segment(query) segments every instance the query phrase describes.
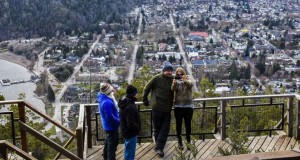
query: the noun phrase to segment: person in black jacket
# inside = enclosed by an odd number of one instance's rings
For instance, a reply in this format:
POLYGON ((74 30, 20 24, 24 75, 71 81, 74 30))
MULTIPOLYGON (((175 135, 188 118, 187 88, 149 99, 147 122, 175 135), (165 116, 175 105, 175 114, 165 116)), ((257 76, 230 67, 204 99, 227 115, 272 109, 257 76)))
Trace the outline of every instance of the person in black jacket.
POLYGON ((118 106, 120 109, 120 117, 121 129, 121 133, 124 138, 125 151, 124 155, 124 159, 127 160, 134 160, 137 140, 137 136, 140 132, 141 128, 141 123, 139 113, 136 105, 135 102, 137 100, 136 96, 138 92, 138 91, 134 86, 130 85, 126 88, 126 95, 123 99, 118 102, 118 106))

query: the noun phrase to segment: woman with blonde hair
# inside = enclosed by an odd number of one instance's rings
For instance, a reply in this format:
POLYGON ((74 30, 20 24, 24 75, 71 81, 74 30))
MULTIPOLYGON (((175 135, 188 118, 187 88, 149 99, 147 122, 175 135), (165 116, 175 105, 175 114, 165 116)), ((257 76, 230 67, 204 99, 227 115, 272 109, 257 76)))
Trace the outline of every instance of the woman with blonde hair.
POLYGON ((175 94, 175 98, 174 105, 175 109, 174 114, 175 112, 176 126, 176 130, 178 141, 179 149, 183 150, 182 136, 181 138, 182 128, 182 124, 183 118, 185 123, 186 131, 186 139, 189 144, 191 141, 191 123, 193 112, 193 108, 194 106, 192 102, 193 98, 192 97, 192 90, 193 84, 192 82, 186 74, 186 72, 182 67, 178 67, 176 70, 175 75, 171 88, 174 92, 175 94))

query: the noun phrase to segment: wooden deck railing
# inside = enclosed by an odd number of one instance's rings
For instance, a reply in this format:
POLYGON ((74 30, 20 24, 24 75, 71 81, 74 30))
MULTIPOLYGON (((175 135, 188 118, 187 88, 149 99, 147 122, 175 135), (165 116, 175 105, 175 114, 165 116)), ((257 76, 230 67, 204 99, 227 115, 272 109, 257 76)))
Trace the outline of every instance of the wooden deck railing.
MULTIPOLYGON (((15 104, 18 106, 19 113, 17 121, 19 122, 20 130, 21 147, 24 152, 28 152, 27 134, 30 134, 42 141, 54 149, 59 153, 55 159, 57 159, 62 154, 70 159, 86 159, 87 153, 87 149, 92 147, 93 143, 92 122, 96 120, 95 113, 98 112, 98 104, 90 104, 80 105, 78 125, 75 132, 61 125, 61 123, 53 119, 47 115, 39 111, 31 105, 21 100, 17 100, 13 101, 0 101, 0 105, 15 104), (64 146, 60 146, 40 133, 36 131, 26 124, 26 114, 25 109, 29 109, 65 132, 69 134, 71 138, 69 140, 64 146), (77 148, 77 156, 65 148, 76 138, 77 148)), ((194 103, 199 107, 204 109, 207 108, 217 107, 218 115, 218 121, 217 126, 220 139, 226 139, 226 131, 229 124, 226 120, 228 113, 225 108, 233 106, 237 102, 240 104, 235 107, 256 107, 262 104, 271 106, 275 104, 274 101, 278 99, 285 99, 281 102, 284 103, 284 113, 281 113, 286 116, 278 120, 278 124, 284 124, 286 129, 285 131, 288 136, 293 136, 297 139, 300 139, 300 118, 299 114, 300 108, 300 96, 292 94, 282 94, 278 95, 270 95, 248 96, 228 97, 208 98, 194 99, 194 103), (267 99, 269 103, 260 103, 262 99, 267 99), (294 120, 293 113, 297 113, 294 120), (209 106, 213 104, 216 106, 209 106)), ((144 107, 142 102, 135 102, 140 108, 144 107)), ((1 154, 5 154, 5 152, 1 152, 1 154)), ((149 132, 152 132, 151 127, 149 132)))
MULTIPOLYGON (((80 133, 76 132, 73 131, 65 127, 59 122, 53 119, 47 115, 41 112, 25 101, 21 100, 14 100, 10 101, 0 101, 0 105, 13 105, 11 104, 17 105, 19 114, 18 113, 18 117, 13 120, 19 122, 20 135, 21 147, 24 152, 28 152, 28 145, 27 136, 28 132, 30 134, 39 140, 50 146, 52 148, 58 152, 58 155, 54 159, 58 159, 60 154, 62 154, 68 158, 73 159, 82 159, 83 152, 83 148, 81 147, 77 147, 77 151, 78 155, 76 155, 73 153, 67 150, 66 148, 74 138, 76 138, 78 143, 78 141, 82 141, 83 142, 81 139, 80 133), (60 128, 63 131, 70 135, 71 138, 68 141, 64 146, 61 146, 37 131, 26 124, 26 109, 28 109, 32 111, 46 120, 50 123, 51 123, 56 127, 60 128)), ((82 146, 81 144, 78 145, 82 146)))
POLYGON ((0 143, 0 154, 2 159, 7 160, 8 158, 8 150, 14 151, 17 155, 27 160, 36 160, 36 158, 35 158, 29 154, 12 144, 4 140, 1 140, 0 143))
MULTIPOLYGON (((206 98, 194 99, 194 103, 199 103, 202 108, 209 108, 213 106, 206 105, 212 102, 217 102, 218 114, 218 133, 219 137, 223 140, 227 137, 226 134, 228 124, 227 120, 226 122, 227 114, 226 107, 233 106, 235 101, 239 101, 240 105, 235 107, 243 106, 250 107, 254 107, 262 105, 267 106, 273 106, 277 104, 273 102, 278 99, 284 99, 282 103, 284 103, 283 107, 284 107, 281 119, 278 122, 278 124, 284 124, 286 129, 285 128, 285 133, 290 137, 294 136, 296 139, 300 139, 300 119, 299 115, 300 107, 300 96, 292 94, 280 94, 278 95, 266 95, 248 96, 226 97, 210 98, 206 98), (269 103, 258 103, 263 99, 267 99, 269 103), (296 112, 296 117, 295 115, 296 120, 293 119, 293 113, 296 112), (249 104, 248 101, 252 101, 256 103, 249 104), (293 136, 293 129, 295 133, 293 136), (297 128, 293 128, 294 125, 297 128)), ((95 115, 97 114, 91 111, 94 106, 97 113, 98 104, 90 104, 86 105, 82 105, 80 111, 83 112, 81 117, 84 117, 85 123, 81 123, 79 127, 83 130, 88 132, 85 132, 84 137, 87 137, 83 143, 88 145, 84 149, 84 155, 87 151, 87 148, 91 148, 93 145, 93 136, 92 129, 93 127, 91 122, 96 120, 95 115)), ((273 127, 276 129, 270 129, 270 132, 274 130, 284 130, 284 128, 282 127, 278 129, 275 128, 276 126, 273 127)), ((144 104, 141 102, 136 102, 137 106, 141 106, 144 104)))

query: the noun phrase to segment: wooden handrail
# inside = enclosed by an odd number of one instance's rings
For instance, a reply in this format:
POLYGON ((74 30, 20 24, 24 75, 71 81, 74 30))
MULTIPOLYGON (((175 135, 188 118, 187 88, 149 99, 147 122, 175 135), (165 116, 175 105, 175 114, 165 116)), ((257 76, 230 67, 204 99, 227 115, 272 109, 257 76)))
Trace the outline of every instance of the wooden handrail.
POLYGON ((67 157, 73 160, 81 160, 81 158, 80 158, 75 155, 58 144, 53 141, 49 139, 45 136, 34 130, 34 129, 22 122, 19 123, 21 129, 29 133, 33 136, 37 138, 54 149, 59 152, 60 152, 67 157))
POLYGON ((81 103, 79 110, 78 125, 79 127, 80 125, 80 127, 84 125, 85 113, 85 108, 83 107, 86 107, 82 104, 81 103))
POLYGON ((25 104, 27 108, 28 108, 33 111, 37 114, 42 117, 48 121, 52 123, 56 126, 58 127, 67 133, 74 137, 76 136, 75 132, 74 132, 67 128, 62 125, 61 124, 61 123, 55 120, 54 120, 49 116, 45 114, 44 114, 35 108, 31 106, 28 102, 24 101, 25 104))
POLYGON ((85 108, 86 120, 88 132, 88 148, 92 148, 92 134, 91 119, 91 108, 90 106, 86 106, 85 108))
POLYGON ((296 160, 300 159, 300 154, 298 150, 286 150, 284 151, 269 152, 257 153, 246 154, 234 155, 225 156, 219 157, 215 157, 209 159, 211 160, 258 160, 262 159, 275 160, 296 160))
MULTIPOLYGON (((71 142, 70 141, 74 140, 75 136, 77 138, 75 132, 65 127, 59 122, 55 120, 54 120, 49 116, 43 113, 37 109, 27 102, 22 100, 10 100, 8 101, 0 101, 0 105, 15 104, 19 105, 18 106, 19 112, 19 121, 23 123, 24 124, 26 124, 26 121, 25 108, 27 108, 40 116, 45 119, 50 123, 51 123, 55 126, 60 128, 62 130, 69 134, 71 136, 71 140, 68 141, 65 145, 66 148, 71 142)), ((21 146, 23 151, 27 152, 28 150, 27 134, 25 130, 21 128, 20 132, 21 138, 21 146)), ((78 145, 77 147, 82 148, 82 144, 80 147, 78 145)), ((59 153, 57 156, 58 156, 61 154, 59 153)), ((83 139, 82 137, 81 139, 83 139)), ((82 153, 82 150, 81 151, 82 153)))
POLYGON ((78 155, 81 159, 83 156, 83 149, 84 145, 82 144, 84 144, 83 140, 84 140, 83 136, 84 138, 83 128, 79 127, 77 127, 76 130, 77 144, 77 149, 78 155))
MULTIPOLYGON (((20 128, 21 142, 21 146, 23 151, 28 152, 28 146, 27 135, 26 131, 25 131, 21 129, 20 128)), ((18 103, 19 113, 19 122, 26 123, 25 108, 24 104, 25 103, 22 102, 18 103)))
POLYGON ((84 136, 85 134, 84 139, 84 145, 83 143, 84 147, 83 152, 84 150, 83 155, 83 159, 87 159, 88 144, 88 132, 87 125, 85 131, 84 136))
POLYGON ((83 158, 83 155, 85 151, 84 150, 84 145, 85 141, 83 140, 85 140, 84 136, 86 136, 85 133, 86 128, 83 126, 85 126, 84 122, 85 124, 85 110, 84 105, 81 104, 79 110, 78 125, 76 129, 77 148, 78 156, 81 158, 83 158))
MULTIPOLYGON (((63 147, 64 148, 66 148, 70 145, 68 144, 72 144, 71 143, 74 139, 76 137, 71 137, 63 147)), ((62 153, 60 152, 55 156, 54 160, 60 159, 58 158, 60 157, 62 153)))
POLYGON ((11 150, 17 153, 17 155, 18 155, 27 160, 36 160, 36 158, 35 158, 21 149, 8 142, 4 140, 0 140, 0 156, 1 154, 3 159, 8 159, 7 156, 8 156, 7 153, 7 149, 11 150))
POLYGON ((296 106, 295 110, 296 114, 296 121, 295 119, 296 123, 295 126, 296 126, 295 130, 296 130, 295 136, 298 141, 300 138, 300 95, 296 94, 295 96, 296 102, 296 106))
POLYGON ((274 95, 260 95, 248 96, 244 96, 228 97, 224 97, 208 98, 204 98, 194 99, 194 101, 219 101, 226 100, 226 101, 230 100, 234 100, 249 99, 254 99, 261 98, 259 99, 266 98, 279 98, 286 97, 284 98, 291 97, 295 97, 295 94, 278 94, 274 95))
POLYGON ((24 101, 22 100, 9 100, 7 101, 0 101, 0 105, 13 104, 21 103, 24 101))

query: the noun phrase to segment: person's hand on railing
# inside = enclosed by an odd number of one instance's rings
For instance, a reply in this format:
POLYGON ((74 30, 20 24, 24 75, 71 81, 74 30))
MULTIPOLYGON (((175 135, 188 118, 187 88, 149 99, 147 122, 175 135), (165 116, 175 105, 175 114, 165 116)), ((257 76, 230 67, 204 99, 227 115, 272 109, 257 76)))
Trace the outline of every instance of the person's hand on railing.
POLYGON ((143 99, 143 102, 145 106, 149 106, 150 104, 149 105, 149 100, 147 99, 143 99))

